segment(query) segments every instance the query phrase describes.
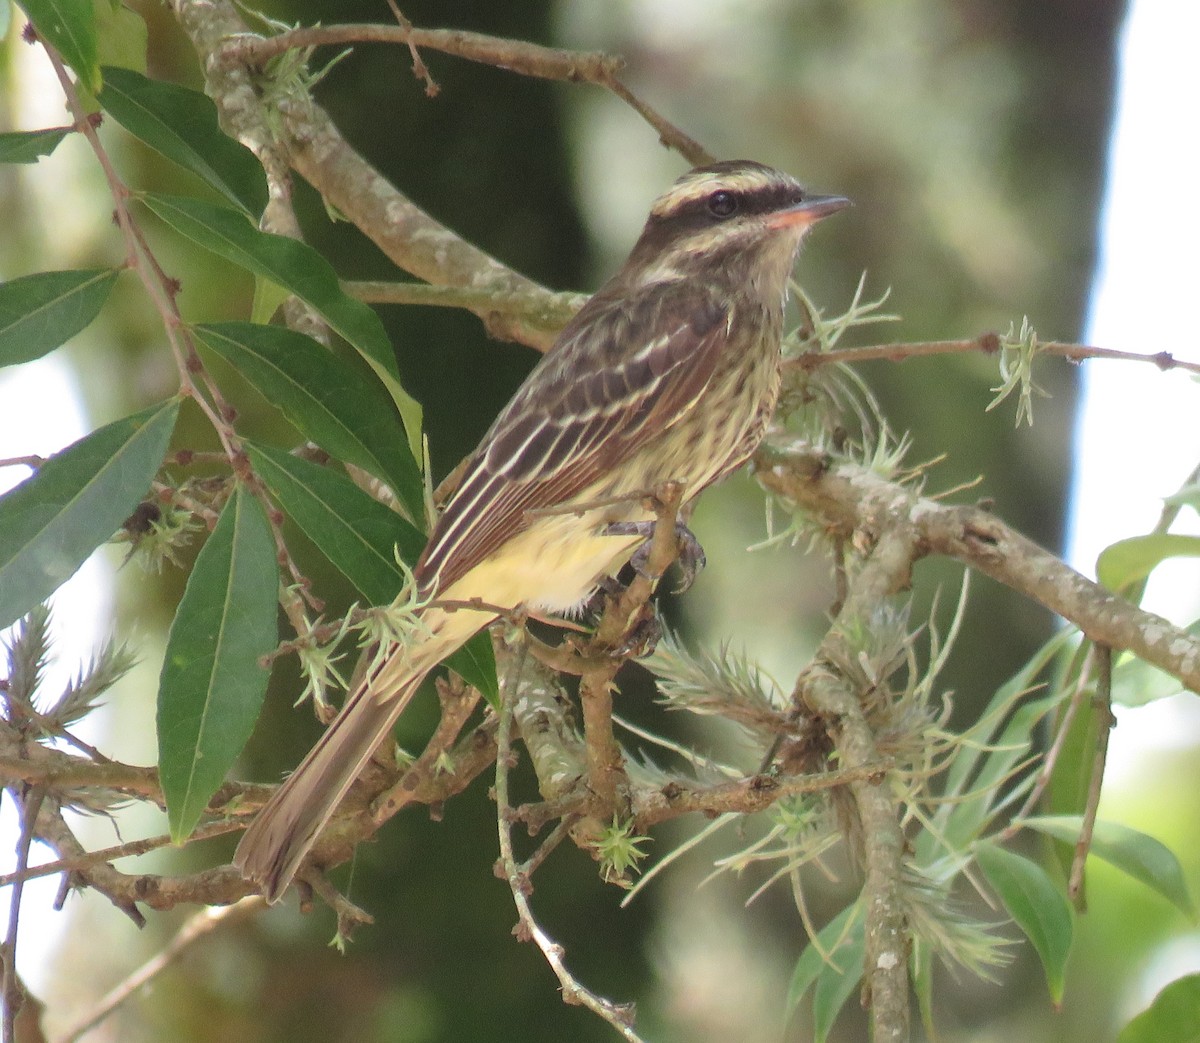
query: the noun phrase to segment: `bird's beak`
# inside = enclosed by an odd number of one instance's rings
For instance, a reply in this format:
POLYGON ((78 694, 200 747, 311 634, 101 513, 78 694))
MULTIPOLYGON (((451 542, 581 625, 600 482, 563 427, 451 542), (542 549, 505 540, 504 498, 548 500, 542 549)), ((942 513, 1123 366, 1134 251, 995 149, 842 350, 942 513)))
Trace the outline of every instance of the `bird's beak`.
POLYGON ((767 220, 768 227, 773 229, 796 228, 806 228, 835 213, 852 205, 851 201, 845 197, 829 195, 810 195, 803 202, 771 215, 767 220))

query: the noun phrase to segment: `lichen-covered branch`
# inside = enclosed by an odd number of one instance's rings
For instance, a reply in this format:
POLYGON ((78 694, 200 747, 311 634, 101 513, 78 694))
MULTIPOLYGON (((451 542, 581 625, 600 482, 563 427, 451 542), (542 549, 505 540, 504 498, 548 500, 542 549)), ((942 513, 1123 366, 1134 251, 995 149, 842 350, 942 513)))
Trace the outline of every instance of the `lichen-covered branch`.
MULTIPOLYGON (((902 888, 905 844, 901 806, 893 792, 891 771, 886 770, 848 782, 856 820, 849 836, 852 857, 862 865, 864 876, 862 905, 865 913, 865 963, 866 1001, 872 1014, 872 1043, 903 1043, 909 1038, 908 971, 912 935, 905 915, 902 888)), ((882 758, 860 694, 836 665, 844 661, 842 629, 835 623, 822 643, 812 665, 801 674, 792 699, 823 722, 837 750, 839 764, 853 773, 879 765, 882 758)), ((866 560, 850 579, 840 619, 868 619, 892 595, 908 585, 916 548, 916 537, 901 515, 889 514, 876 519, 882 527, 866 560)))
POLYGON ((207 86, 229 131, 261 155, 280 156, 323 195, 326 202, 365 233, 399 268, 431 284, 469 292, 473 298, 462 305, 482 319, 491 335, 547 350, 565 319, 558 295, 499 262, 424 212, 387 180, 347 143, 331 120, 302 86, 277 101, 275 111, 269 111, 254 85, 254 66, 287 49, 334 41, 374 40, 436 47, 472 60, 483 61, 524 74, 571 81, 584 80, 606 86, 642 114, 665 141, 696 163, 709 158, 704 149, 635 96, 615 77, 620 61, 609 56, 562 51, 528 43, 448 30, 421 30, 406 26, 369 25, 302 28, 270 38, 251 33, 234 5, 226 0, 172 0, 171 6, 201 59, 207 86), (509 307, 497 307, 496 300, 509 301, 509 307))
POLYGON ((1088 579, 981 507, 943 504, 883 478, 854 463, 833 461, 828 455, 805 441, 786 435, 774 435, 761 447, 755 462, 758 480, 768 489, 814 517, 832 533, 870 538, 882 530, 885 519, 902 520, 916 540, 915 557, 936 554, 954 558, 1037 602, 1074 625, 1096 643, 1131 652, 1179 679, 1187 688, 1200 693, 1200 640, 1155 614, 1146 611, 1088 579))
MULTIPOLYGON (((866 947, 865 968, 866 1000, 872 1015, 873 1043, 903 1043, 909 1036, 908 971, 911 941, 902 895, 904 836, 900 823, 900 811, 888 784, 888 773, 876 773, 865 778, 856 777, 848 783, 859 821, 864 877, 863 889, 866 947)), ((879 761, 875 738, 861 710, 857 692, 832 670, 818 666, 803 674, 796 693, 805 706, 825 720, 842 762, 850 772, 861 772, 879 761)))
MULTIPOLYGON (((281 151, 294 170, 316 187, 331 206, 362 230, 398 267, 430 283, 527 299, 530 313, 554 311, 555 294, 504 265, 430 217, 390 183, 347 143, 330 119, 306 92, 279 101, 276 112, 270 112, 255 85, 251 69, 224 48, 238 38, 256 39, 229 0, 172 0, 172 9, 197 52, 205 74, 206 90, 216 103, 225 127, 230 133, 258 150, 265 148, 281 151)), ((507 317, 503 326, 511 338, 545 350, 554 334, 514 317, 507 317)), ((491 308, 476 313, 487 319, 491 308)))

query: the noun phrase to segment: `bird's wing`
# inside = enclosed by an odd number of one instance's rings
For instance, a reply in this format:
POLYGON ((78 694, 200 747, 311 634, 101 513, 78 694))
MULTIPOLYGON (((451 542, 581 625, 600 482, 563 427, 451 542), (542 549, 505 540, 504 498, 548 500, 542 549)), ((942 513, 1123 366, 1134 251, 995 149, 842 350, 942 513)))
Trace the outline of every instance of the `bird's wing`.
POLYGON ((568 502, 672 425, 692 407, 710 381, 727 334, 728 303, 703 296, 693 287, 681 287, 678 301, 661 294, 645 301, 592 298, 496 421, 468 463, 459 486, 436 525, 415 571, 418 582, 425 591, 445 590, 532 521, 528 512, 568 502), (594 332, 599 317, 610 333, 598 342, 594 332), (641 340, 651 328, 661 331, 652 341, 641 340))

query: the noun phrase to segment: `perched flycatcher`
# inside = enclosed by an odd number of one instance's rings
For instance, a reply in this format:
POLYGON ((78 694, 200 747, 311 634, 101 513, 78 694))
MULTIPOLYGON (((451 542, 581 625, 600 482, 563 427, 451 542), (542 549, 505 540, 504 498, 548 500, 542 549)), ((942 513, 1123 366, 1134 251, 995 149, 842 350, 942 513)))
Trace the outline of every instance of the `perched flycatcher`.
POLYGON ((627 261, 574 317, 482 439, 414 570, 423 607, 420 640, 390 647, 358 681, 332 724, 247 830, 233 860, 246 877, 259 883, 270 902, 280 898, 334 809, 391 728, 428 671, 496 617, 491 611, 441 608, 438 602, 468 602, 547 613, 568 613, 586 601, 601 581, 626 563, 655 519, 644 503, 645 493, 666 481, 681 482, 685 503, 744 463, 762 439, 779 394, 782 323, 788 280, 802 239, 815 222, 849 205, 843 197, 810 195, 791 177, 755 162, 732 161, 696 168, 683 176, 657 200, 627 261))

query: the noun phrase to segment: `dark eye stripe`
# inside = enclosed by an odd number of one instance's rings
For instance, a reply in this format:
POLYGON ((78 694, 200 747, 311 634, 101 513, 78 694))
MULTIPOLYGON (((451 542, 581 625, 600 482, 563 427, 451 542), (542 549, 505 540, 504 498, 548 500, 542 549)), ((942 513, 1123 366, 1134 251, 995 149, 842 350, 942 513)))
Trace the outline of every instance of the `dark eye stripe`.
POLYGON ((771 213, 794 205, 804 200, 804 193, 798 186, 782 183, 768 183, 749 189, 736 190, 717 189, 698 198, 685 199, 672 208, 652 218, 650 223, 685 227, 711 225, 715 216, 731 215, 714 215, 713 202, 719 194, 726 193, 734 199, 736 213, 744 215, 771 213))

